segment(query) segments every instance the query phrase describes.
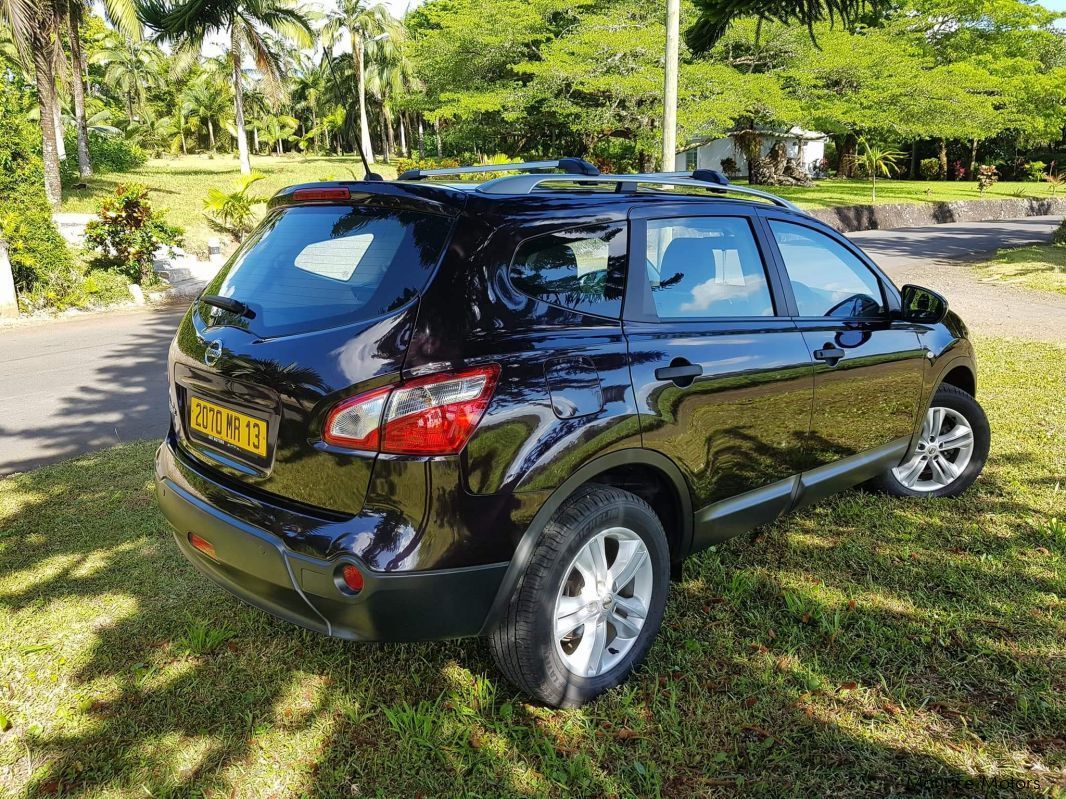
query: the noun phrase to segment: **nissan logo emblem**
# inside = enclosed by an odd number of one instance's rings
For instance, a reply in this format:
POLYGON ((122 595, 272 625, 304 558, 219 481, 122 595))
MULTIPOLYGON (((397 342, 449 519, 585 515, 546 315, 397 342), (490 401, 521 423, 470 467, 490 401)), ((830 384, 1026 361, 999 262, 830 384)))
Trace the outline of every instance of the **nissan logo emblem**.
POLYGON ((205 365, 212 366, 218 361, 222 354, 223 349, 221 341, 216 339, 208 343, 203 358, 205 365))

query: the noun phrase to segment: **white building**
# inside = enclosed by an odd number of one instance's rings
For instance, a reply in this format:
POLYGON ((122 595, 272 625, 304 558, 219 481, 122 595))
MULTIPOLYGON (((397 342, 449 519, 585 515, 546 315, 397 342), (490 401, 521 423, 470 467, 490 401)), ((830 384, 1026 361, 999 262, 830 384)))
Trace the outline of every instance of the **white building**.
MULTIPOLYGON (((736 164, 736 174, 742 177, 747 175, 747 158, 736 146, 731 136, 708 141, 694 141, 676 155, 675 169, 679 171, 692 171, 696 169, 710 169, 723 171, 722 159, 732 158, 736 164)), ((761 156, 767 155, 774 144, 780 141, 784 144, 787 157, 795 160, 812 175, 817 172, 817 167, 824 155, 827 135, 823 133, 794 127, 785 132, 768 130, 762 131, 761 156)))

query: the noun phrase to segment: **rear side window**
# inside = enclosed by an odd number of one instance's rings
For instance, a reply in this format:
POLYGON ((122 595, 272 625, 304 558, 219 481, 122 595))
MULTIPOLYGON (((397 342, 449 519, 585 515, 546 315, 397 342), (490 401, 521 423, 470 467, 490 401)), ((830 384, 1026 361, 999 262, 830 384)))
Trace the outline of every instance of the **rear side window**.
POLYGON ((512 263, 510 274, 513 285, 525 294, 552 304, 591 314, 619 319, 621 313, 626 253, 626 230, 624 225, 605 224, 577 228, 536 237, 525 241, 519 246, 512 263))
POLYGON ((649 220, 646 227, 647 239, 646 267, 656 311, 660 319, 750 317, 774 315, 774 309, 762 259, 748 219, 739 217, 694 217, 688 218, 649 220))
POLYGON ((246 304, 256 315, 249 320, 201 303, 198 310, 208 324, 227 324, 245 327, 260 336, 272 337, 328 328, 381 316, 401 307, 422 292, 445 246, 452 220, 425 212, 357 206, 293 206, 269 216, 240 249, 227 270, 223 270, 205 292, 234 298, 246 304))

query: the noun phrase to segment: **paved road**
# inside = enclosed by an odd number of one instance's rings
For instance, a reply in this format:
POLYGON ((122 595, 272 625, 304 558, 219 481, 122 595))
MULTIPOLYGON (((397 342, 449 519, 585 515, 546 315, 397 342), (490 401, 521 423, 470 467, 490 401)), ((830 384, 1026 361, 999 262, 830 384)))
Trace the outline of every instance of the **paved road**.
POLYGON ((1056 217, 1035 217, 1001 222, 957 223, 883 231, 865 231, 850 235, 889 275, 897 285, 916 283, 939 291, 948 299, 950 307, 961 315, 972 332, 987 335, 1014 336, 1066 344, 1066 298, 1050 294, 983 282, 976 278, 969 263, 1002 248, 1049 240, 1052 232, 1063 219, 1056 217))
POLYGON ((79 454, 138 439, 163 438, 168 420, 165 365, 168 346, 184 307, 111 313, 0 328, 0 475, 28 469, 79 454))
MULTIPOLYGON (((168 344, 183 311, 182 307, 104 314, 75 319, 0 328, 0 476, 130 440, 162 437, 167 423, 165 361, 168 344)), ((975 331, 993 334, 1033 335, 1044 338, 1066 332, 1066 302, 1055 303, 1042 295, 983 284, 973 279, 963 261, 1008 246, 1046 239, 1058 220, 1037 218, 1007 222, 956 224, 906 230, 864 232, 853 236, 899 283, 916 282, 944 292, 975 331)))

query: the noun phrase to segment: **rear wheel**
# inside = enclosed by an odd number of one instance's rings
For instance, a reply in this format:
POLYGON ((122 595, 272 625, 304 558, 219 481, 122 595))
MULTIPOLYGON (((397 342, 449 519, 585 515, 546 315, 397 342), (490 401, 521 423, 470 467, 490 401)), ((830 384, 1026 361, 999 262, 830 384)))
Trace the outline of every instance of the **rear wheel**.
POLYGON ((669 550, 661 522, 648 504, 629 492, 606 486, 591 486, 565 503, 545 527, 503 620, 490 637, 493 655, 502 672, 520 689, 546 704, 562 707, 579 706, 619 683, 642 661, 661 625, 669 581, 669 550))
POLYGON ((889 470, 874 481, 875 486, 895 496, 952 497, 959 495, 974 482, 983 468, 989 450, 990 430, 984 411, 974 397, 954 386, 942 385, 936 392, 927 412, 916 448, 901 465, 889 470))

